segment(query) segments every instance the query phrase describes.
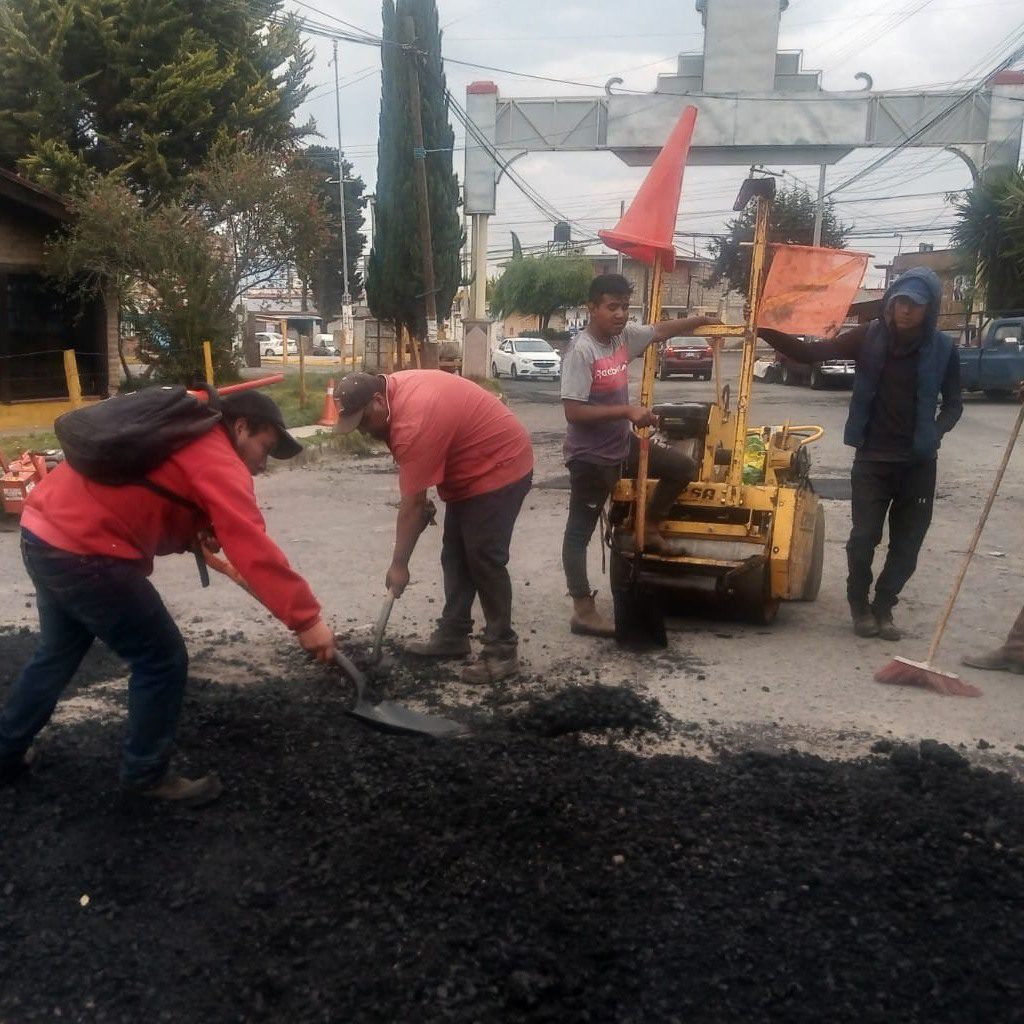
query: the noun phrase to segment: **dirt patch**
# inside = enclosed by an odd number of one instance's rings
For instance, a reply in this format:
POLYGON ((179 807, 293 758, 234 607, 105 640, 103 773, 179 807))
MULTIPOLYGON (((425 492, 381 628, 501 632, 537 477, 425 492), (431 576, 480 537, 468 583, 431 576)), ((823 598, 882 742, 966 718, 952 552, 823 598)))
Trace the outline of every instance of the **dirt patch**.
MULTIPOLYGON (((486 729, 460 741, 434 742, 374 734, 344 716, 349 691, 311 666, 279 671, 243 686, 192 679, 180 737, 183 766, 219 770, 228 789, 220 805, 193 814, 123 803, 113 786, 121 727, 111 721, 75 721, 51 729, 37 776, 0 792, 0 964, 0 1020, 131 1021, 787 1021, 1015 1021, 1024 1019, 1024 790, 1007 776, 977 769, 942 744, 882 745, 874 758, 840 764, 801 754, 727 754, 712 761, 676 756, 636 757, 615 746, 536 736, 548 726, 593 717, 620 726, 624 709, 648 727, 659 719, 656 704, 613 687, 575 686, 563 696, 550 675, 545 690, 521 687, 508 711, 514 721, 541 723, 529 732, 486 729)), ((450 672, 401 669, 395 689, 424 698, 451 690, 450 672)), ((97 648, 75 684, 81 695, 109 680, 117 662, 97 648)), ((0 694, 33 638, 0 635, 0 694)))

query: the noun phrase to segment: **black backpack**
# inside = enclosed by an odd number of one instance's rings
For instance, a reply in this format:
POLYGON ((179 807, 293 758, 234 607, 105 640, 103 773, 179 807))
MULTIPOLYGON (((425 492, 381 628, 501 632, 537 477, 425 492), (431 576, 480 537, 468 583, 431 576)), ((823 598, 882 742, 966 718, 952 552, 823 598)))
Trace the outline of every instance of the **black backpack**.
POLYGON ((156 387, 118 396, 65 413, 56 420, 54 429, 69 465, 87 478, 109 485, 142 484, 148 486, 147 475, 174 453, 215 427, 222 419, 215 391, 208 389, 208 401, 201 401, 180 385, 165 387, 156 387))

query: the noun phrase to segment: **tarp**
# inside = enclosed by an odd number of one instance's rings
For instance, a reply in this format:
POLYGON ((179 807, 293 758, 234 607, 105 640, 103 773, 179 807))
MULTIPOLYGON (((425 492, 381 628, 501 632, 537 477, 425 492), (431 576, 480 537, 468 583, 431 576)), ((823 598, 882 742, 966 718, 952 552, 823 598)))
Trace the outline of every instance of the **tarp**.
POLYGON ((772 244, 773 254, 758 314, 758 326, 771 328, 788 333, 830 338, 838 333, 854 299, 867 267, 868 254, 843 250, 784 244, 772 244))
POLYGON ((697 113, 696 106, 687 106, 653 164, 630 206, 614 229, 598 231, 598 235, 609 247, 647 264, 654 264, 659 257, 664 270, 674 269, 675 251, 673 242, 684 171, 697 113))

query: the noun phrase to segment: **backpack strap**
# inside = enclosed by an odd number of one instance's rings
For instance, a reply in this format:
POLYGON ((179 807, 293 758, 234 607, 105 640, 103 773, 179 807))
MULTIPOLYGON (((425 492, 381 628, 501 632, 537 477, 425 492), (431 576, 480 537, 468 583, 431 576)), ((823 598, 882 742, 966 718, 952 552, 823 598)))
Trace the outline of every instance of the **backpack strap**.
MULTIPOLYGON (((204 515, 203 511, 199 506, 148 478, 142 478, 135 483, 195 514, 204 515)), ((202 587, 206 589, 210 584, 209 571, 198 539, 191 549, 195 557, 202 587)))

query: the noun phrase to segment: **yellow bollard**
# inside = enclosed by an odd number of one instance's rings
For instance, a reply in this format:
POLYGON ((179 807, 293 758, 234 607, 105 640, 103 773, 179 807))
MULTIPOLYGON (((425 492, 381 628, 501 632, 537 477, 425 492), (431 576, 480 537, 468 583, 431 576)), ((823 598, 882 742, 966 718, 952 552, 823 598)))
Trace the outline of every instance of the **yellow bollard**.
POLYGON ((63 352, 65 373, 69 398, 73 408, 79 408, 82 404, 81 387, 76 357, 75 349, 68 349, 63 352))
POLYGON ((212 356, 212 347, 210 341, 202 341, 205 367, 206 382, 210 387, 214 386, 214 374, 212 356))

